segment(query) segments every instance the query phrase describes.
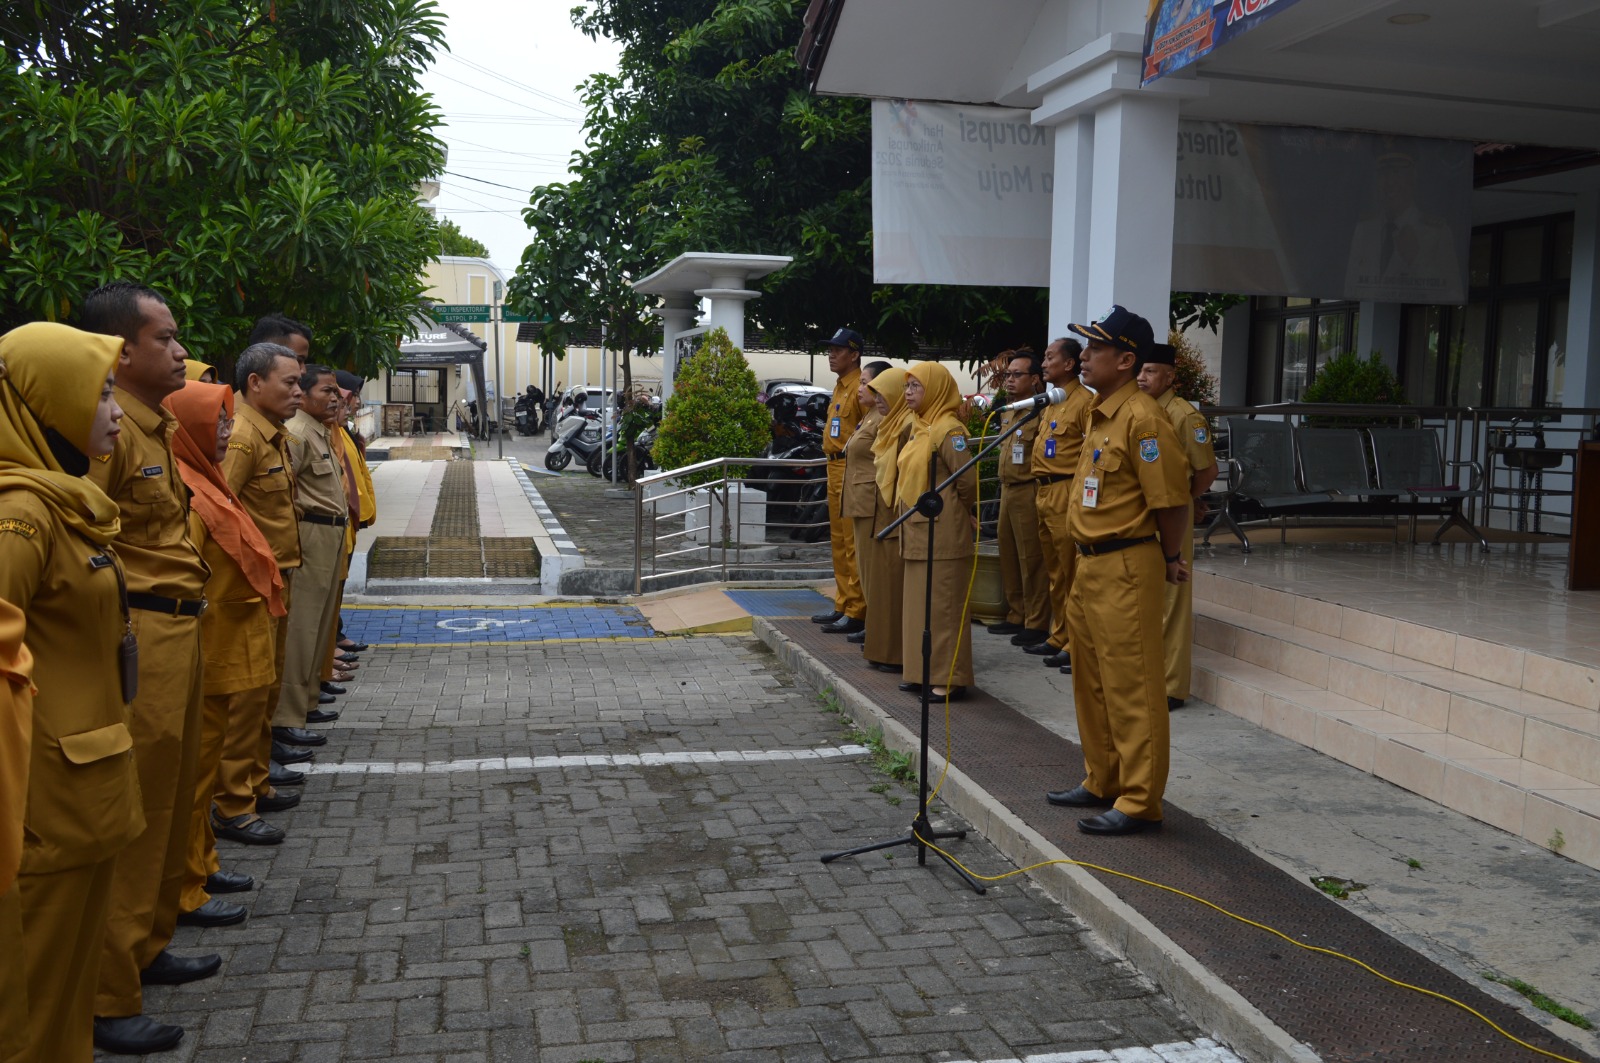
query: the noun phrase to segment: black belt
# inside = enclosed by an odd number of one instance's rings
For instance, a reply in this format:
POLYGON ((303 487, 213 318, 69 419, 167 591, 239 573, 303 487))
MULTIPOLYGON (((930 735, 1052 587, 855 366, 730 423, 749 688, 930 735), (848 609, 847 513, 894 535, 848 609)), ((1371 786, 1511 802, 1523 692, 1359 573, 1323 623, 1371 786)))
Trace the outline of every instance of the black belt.
POLYGON ((300 518, 301 522, 334 527, 344 527, 348 522, 347 517, 331 517, 307 513, 300 518))
POLYGON ((206 599, 182 600, 142 593, 129 592, 127 596, 127 601, 130 608, 159 613, 167 615, 187 617, 199 617, 207 607, 206 599))
POLYGON ((1036 481, 1041 484, 1049 484, 1072 479, 1074 474, 1048 474, 1035 477, 1036 481))
POLYGON ((842 451, 838 453, 829 455, 826 456, 828 461, 844 460, 846 457, 846 453, 842 451))
POLYGON ((1134 538, 1114 539, 1098 543, 1077 543, 1077 549, 1081 555, 1092 556, 1107 554, 1155 541, 1155 535, 1149 535, 1144 537, 1134 538))

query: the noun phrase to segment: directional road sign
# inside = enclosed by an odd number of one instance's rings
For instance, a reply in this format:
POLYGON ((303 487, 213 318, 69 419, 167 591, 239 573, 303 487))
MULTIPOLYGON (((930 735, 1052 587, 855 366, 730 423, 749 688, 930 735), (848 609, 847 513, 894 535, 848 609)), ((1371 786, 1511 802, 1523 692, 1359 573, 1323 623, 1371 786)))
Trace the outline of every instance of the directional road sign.
POLYGON ((491 319, 491 306, 487 304, 437 304, 427 309, 428 315, 437 322, 466 323, 488 323, 491 319))

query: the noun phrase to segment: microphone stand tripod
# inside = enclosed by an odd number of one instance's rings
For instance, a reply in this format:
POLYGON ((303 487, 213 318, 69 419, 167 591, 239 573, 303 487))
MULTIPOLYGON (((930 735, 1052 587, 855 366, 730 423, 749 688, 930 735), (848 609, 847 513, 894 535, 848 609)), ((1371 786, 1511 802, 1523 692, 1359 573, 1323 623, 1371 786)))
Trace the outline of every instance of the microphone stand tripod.
MULTIPOLYGON (((915 505, 876 535, 881 541, 917 512, 928 518, 928 559, 925 584, 922 637, 922 668, 919 699, 921 710, 917 813, 908 833, 891 839, 822 855, 820 861, 827 864, 835 859, 906 845, 916 845, 918 866, 926 866, 929 841, 966 838, 966 830, 935 830, 928 816, 929 787, 929 753, 931 662, 931 622, 933 583, 934 523, 945 507, 941 492, 1013 435, 1028 421, 1039 416, 1044 408, 1042 404, 1028 411, 995 439, 944 480, 933 486, 919 497, 915 505)), ((985 894, 986 888, 945 854, 935 849, 935 853, 978 894, 985 894)), ((931 459, 930 478, 938 460, 936 453, 931 459)))

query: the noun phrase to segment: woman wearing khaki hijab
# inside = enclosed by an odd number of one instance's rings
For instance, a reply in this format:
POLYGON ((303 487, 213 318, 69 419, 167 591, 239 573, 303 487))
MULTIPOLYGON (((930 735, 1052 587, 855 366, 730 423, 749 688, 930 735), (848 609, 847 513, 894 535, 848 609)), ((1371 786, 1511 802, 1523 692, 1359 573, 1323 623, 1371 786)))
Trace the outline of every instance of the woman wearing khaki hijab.
MULTIPOLYGON (((942 492, 944 507, 934 523, 932 549, 930 553, 928 518, 914 514, 900 529, 900 549, 905 563, 903 620, 904 670, 909 679, 900 685, 902 690, 920 693, 923 661, 921 640, 930 567, 932 571, 931 653, 929 675, 930 693, 935 699, 960 700, 973 680, 967 600, 971 563, 975 550, 972 510, 976 500, 976 469, 970 469, 942 492)), ((951 374, 938 362, 919 362, 908 369, 904 400, 914 415, 911 432, 898 457, 896 499, 902 511, 912 508, 923 493, 958 469, 969 458, 966 429, 957 414, 962 398, 951 374)))
POLYGON ((119 529, 117 506, 83 475, 92 459, 112 452, 121 415, 112 393, 112 372, 124 341, 55 324, 34 322, 0 336, 0 598, 21 607, 28 619, 27 642, 34 659, 34 696, 24 839, 17 884, 22 924, 22 956, 6 956, 5 964, 20 963, 26 978, 28 1058, 55 1063, 85 1063, 92 1059, 93 1007, 114 856, 144 828, 126 707, 132 693, 123 689, 120 647, 128 627, 122 602, 120 566, 109 548, 119 529))
POLYGON ((879 622, 868 624, 864 648, 869 665, 881 671, 902 672, 903 580, 904 564, 900 554, 899 528, 881 542, 875 537, 896 518, 895 493, 898 457, 914 418, 905 405, 903 396, 907 379, 906 371, 893 367, 874 376, 868 387, 870 402, 862 404, 880 416, 871 445, 874 473, 873 510, 866 547, 858 546, 858 558, 862 558, 863 587, 868 601, 869 621, 875 616, 879 622))

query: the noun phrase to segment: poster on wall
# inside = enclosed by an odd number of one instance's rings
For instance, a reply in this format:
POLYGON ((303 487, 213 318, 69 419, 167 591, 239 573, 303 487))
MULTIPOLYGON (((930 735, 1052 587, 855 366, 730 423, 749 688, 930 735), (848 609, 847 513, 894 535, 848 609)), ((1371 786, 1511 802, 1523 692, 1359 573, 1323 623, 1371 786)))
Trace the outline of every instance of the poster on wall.
POLYGON ((1298 127, 1251 125, 1184 120, 1179 131, 1172 283, 1175 289, 1452 305, 1466 300, 1472 161, 1471 146, 1464 142, 1298 127))
POLYGON ((1144 34, 1142 84, 1148 84, 1164 75, 1187 66, 1294 4, 1299 0, 1151 0, 1144 34))
POLYGON ((1048 283, 1054 152, 1052 130, 1031 124, 1028 110, 875 99, 872 114, 872 158, 874 278, 877 283, 1043 286, 1048 283))

